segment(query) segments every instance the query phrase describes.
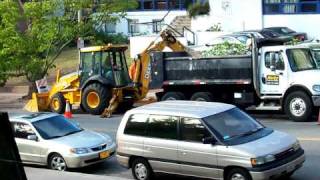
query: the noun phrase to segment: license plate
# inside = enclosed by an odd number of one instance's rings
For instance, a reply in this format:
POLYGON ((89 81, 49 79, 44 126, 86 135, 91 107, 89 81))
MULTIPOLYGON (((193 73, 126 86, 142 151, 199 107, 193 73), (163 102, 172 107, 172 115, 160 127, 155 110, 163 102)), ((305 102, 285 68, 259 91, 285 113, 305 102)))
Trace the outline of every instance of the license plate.
POLYGON ((105 152, 101 152, 100 155, 99 153, 100 159, 104 159, 110 156, 109 152, 107 151, 103 151, 105 152))

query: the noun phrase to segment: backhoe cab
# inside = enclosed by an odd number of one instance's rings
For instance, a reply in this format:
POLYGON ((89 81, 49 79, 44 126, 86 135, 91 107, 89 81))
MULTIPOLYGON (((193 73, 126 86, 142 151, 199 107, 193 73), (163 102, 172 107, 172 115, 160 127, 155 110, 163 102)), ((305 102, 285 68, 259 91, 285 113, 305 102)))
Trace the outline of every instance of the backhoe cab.
POLYGON ((126 46, 117 45, 117 46, 110 44, 106 46, 100 46, 88 47, 80 49, 80 58, 79 71, 60 77, 58 72, 56 81, 52 86, 48 92, 33 93, 33 98, 29 101, 25 107, 25 109, 33 112, 50 110, 57 113, 63 113, 66 105, 66 100, 68 100, 71 105, 76 105, 81 106, 84 111, 93 114, 101 114, 105 108, 109 106, 109 101, 111 100, 112 94, 114 89, 121 88, 127 86, 131 81, 128 74, 128 69, 125 56, 126 46))

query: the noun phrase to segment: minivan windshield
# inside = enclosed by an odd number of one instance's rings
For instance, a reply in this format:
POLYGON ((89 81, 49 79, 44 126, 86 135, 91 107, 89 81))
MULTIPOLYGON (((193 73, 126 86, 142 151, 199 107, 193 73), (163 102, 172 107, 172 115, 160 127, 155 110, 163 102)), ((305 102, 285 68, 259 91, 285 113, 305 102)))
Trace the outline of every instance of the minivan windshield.
POLYGON ((315 63, 311 53, 309 49, 305 49, 301 48, 302 49, 289 49, 286 51, 290 65, 291 68, 293 72, 299 71, 315 69, 317 69, 317 67, 315 63))
POLYGON ((265 127, 261 125, 261 124, 245 113, 239 109, 238 108, 234 108, 214 115, 203 118, 203 120, 212 131, 217 133, 223 141, 227 141, 236 138, 250 135, 255 133, 263 129, 265 127))
POLYGON ((61 137, 76 133, 81 131, 83 130, 70 122, 62 116, 58 115, 59 116, 55 116, 41 120, 37 121, 32 123, 35 128, 44 140, 45 139, 52 139, 61 137))

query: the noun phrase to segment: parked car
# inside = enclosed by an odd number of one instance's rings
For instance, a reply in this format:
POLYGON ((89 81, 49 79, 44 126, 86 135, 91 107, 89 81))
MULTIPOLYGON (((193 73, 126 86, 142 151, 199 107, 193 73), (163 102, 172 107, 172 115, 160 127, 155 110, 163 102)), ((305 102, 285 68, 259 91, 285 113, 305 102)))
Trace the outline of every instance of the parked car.
POLYGON ((115 143, 109 135, 95 132, 83 129, 73 122, 64 118, 63 116, 53 113, 33 113, 35 114, 23 115, 10 118, 15 138, 21 158, 23 163, 45 165, 52 169, 62 171, 67 170, 67 168, 77 168, 90 165, 104 161, 113 155, 115 151, 115 143))
POLYGON ((203 51, 208 50, 212 48, 212 46, 214 46, 218 44, 223 44, 221 43, 227 42, 231 44, 240 44, 247 45, 248 43, 248 39, 250 39, 250 37, 246 35, 242 34, 226 34, 228 35, 223 35, 215 38, 205 45, 199 46, 194 46, 190 48, 196 51, 203 51))
POLYGON ((307 34, 303 32, 297 32, 287 27, 267 27, 269 28, 265 28, 262 30, 267 30, 272 31, 279 34, 283 36, 291 36, 299 40, 303 41, 308 39, 307 36, 307 34))
POLYGON ((233 34, 241 34, 246 35, 253 34, 253 35, 256 39, 271 38, 276 38, 281 37, 281 34, 268 30, 248 30, 246 31, 236 32, 233 34))
POLYGON ((132 168, 132 173, 135 179, 140 180, 149 180, 152 176, 154 172, 158 172, 206 178, 232 180, 239 179, 243 180, 260 179, 269 179, 279 177, 290 177, 297 169, 301 167, 305 159, 304 151, 296 138, 284 133, 266 127, 233 105, 218 103, 187 101, 164 101, 142 106, 128 111, 124 116, 120 124, 117 134, 117 158, 119 163, 125 167, 132 168))

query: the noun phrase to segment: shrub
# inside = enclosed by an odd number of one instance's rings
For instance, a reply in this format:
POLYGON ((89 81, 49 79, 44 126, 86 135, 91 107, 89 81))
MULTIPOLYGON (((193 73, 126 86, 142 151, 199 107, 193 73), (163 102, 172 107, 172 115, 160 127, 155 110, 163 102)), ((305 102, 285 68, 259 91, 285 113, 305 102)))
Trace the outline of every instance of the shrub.
POLYGON ((204 15, 208 15, 210 11, 210 6, 208 1, 204 3, 202 3, 198 2, 188 7, 188 10, 189 16, 193 18, 197 16, 204 15))
POLYGON ((128 44, 129 42, 128 37, 121 33, 114 34, 110 34, 103 32, 97 32, 88 38, 85 39, 89 39, 90 44, 95 45, 104 45, 109 43, 116 44, 128 44))

